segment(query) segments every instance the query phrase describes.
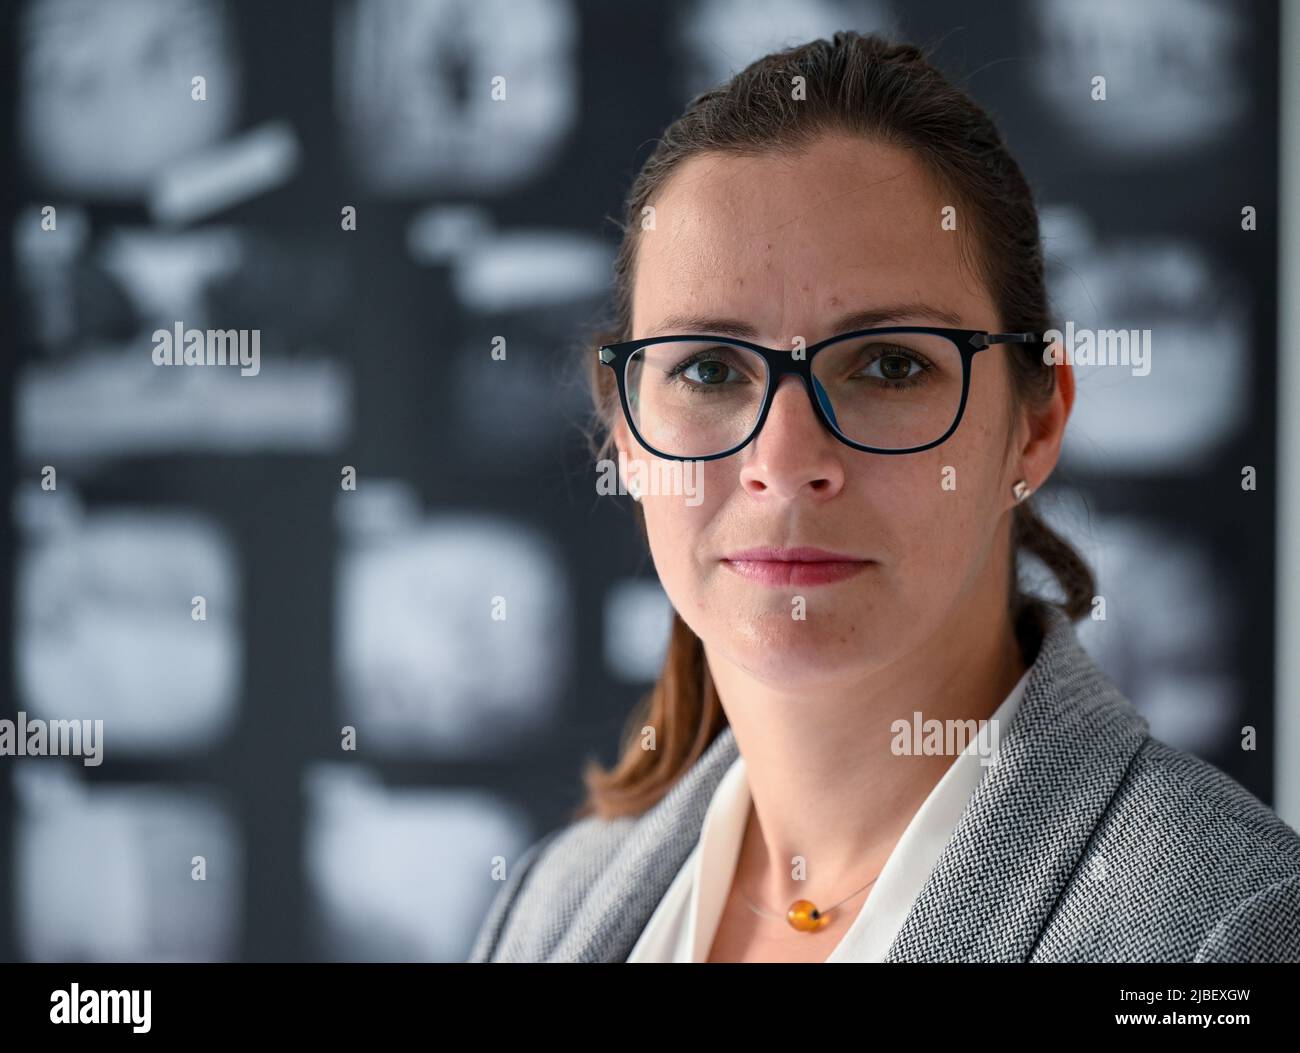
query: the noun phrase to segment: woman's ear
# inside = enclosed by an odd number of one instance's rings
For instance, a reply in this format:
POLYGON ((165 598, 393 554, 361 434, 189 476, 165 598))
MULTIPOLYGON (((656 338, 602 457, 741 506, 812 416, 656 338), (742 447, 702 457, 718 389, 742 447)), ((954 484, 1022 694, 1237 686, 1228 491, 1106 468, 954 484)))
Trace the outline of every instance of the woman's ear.
POLYGON ((627 489, 628 482, 625 469, 630 463, 629 444, 630 434, 625 422, 621 417, 611 429, 616 469, 622 486, 627 489))
POLYGON ((627 464, 631 456, 630 449, 630 434, 625 421, 620 418, 612 429, 612 438, 615 449, 615 456, 620 466, 627 464))
POLYGON ((625 458, 627 456, 629 435, 625 420, 620 416, 612 428, 612 436, 617 452, 622 454, 625 458))
POLYGON ((1028 425, 1027 434, 1019 451, 1021 468, 1016 477, 1023 477, 1035 491, 1042 488, 1058 462, 1066 424, 1075 399, 1075 380, 1072 365, 1063 359, 1058 359, 1055 366, 1055 382, 1052 394, 1045 404, 1036 408, 1030 407, 1026 414, 1028 425))

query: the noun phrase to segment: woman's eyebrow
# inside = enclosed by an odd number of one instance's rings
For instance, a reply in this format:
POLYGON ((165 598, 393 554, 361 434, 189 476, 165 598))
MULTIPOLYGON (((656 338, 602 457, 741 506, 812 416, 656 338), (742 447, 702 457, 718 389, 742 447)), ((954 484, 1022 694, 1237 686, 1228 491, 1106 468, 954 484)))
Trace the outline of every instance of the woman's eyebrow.
MULTIPOLYGON (((889 305, 850 312, 837 319, 830 329, 831 335, 919 318, 932 320, 944 326, 961 327, 961 318, 952 311, 917 302, 889 305)), ((665 319, 647 335, 652 336, 694 333, 731 336, 736 338, 753 340, 758 334, 756 327, 741 320, 691 314, 676 314, 665 319)))

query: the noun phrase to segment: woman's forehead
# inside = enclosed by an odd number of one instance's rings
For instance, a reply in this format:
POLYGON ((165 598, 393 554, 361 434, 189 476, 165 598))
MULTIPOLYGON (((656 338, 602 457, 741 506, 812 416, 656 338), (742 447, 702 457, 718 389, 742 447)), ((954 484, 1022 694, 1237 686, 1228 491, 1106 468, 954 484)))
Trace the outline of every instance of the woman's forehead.
POLYGON ((935 213, 945 202, 938 181, 918 155, 902 147, 860 138, 840 137, 818 140, 796 153, 778 152, 739 155, 710 152, 688 158, 672 173, 650 203, 656 212, 654 228, 643 233, 667 233, 679 238, 694 235, 760 241, 765 235, 778 242, 792 228, 825 233, 865 224, 881 228, 906 226, 910 222, 939 224, 935 213))
POLYGON ((983 312, 983 293, 964 270, 958 231, 944 223, 944 203, 934 181, 911 153, 874 143, 853 141, 813 149, 804 158, 705 155, 687 160, 653 203, 652 224, 640 230, 631 309, 635 337, 662 329, 663 320, 674 317, 745 317, 771 332, 819 329, 828 314, 892 303, 930 302, 962 315, 983 312))

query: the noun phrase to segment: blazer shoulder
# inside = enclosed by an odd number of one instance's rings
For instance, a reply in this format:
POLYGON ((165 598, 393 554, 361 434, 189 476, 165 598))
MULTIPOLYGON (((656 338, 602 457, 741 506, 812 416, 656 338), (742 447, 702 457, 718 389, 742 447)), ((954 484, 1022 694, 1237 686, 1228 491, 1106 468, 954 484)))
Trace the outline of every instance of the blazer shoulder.
POLYGON ((1126 772, 1069 877, 1041 938, 1035 957, 1044 961, 1169 962, 1249 960, 1290 961, 1300 956, 1300 927, 1295 906, 1300 895, 1300 835, 1255 795, 1215 765, 1148 735, 1134 754, 1126 772))
POLYGON ((1217 924, 1197 951, 1195 961, 1209 963, 1259 963, 1300 962, 1300 873, 1266 886, 1241 903, 1217 924))
POLYGON ((508 870, 506 880, 494 895, 487 912, 477 931, 467 963, 485 963, 493 960, 504 928, 510 916, 512 909, 534 866, 558 833, 554 831, 529 845, 508 870))
POLYGON ((529 846, 515 862, 512 872, 497 892, 476 937, 469 962, 541 960, 562 933, 556 924, 575 914, 582 896, 610 861, 635 820, 631 818, 607 819, 589 816, 553 830, 529 846))
POLYGON ((1186 834, 1197 836, 1188 842, 1189 851, 1207 851, 1226 860, 1237 859, 1246 851, 1256 860, 1252 867, 1281 877, 1300 874, 1300 833, 1287 824, 1275 811, 1228 774, 1204 759, 1149 736, 1137 753, 1113 807, 1159 813, 1165 828, 1172 830, 1181 826, 1186 834))

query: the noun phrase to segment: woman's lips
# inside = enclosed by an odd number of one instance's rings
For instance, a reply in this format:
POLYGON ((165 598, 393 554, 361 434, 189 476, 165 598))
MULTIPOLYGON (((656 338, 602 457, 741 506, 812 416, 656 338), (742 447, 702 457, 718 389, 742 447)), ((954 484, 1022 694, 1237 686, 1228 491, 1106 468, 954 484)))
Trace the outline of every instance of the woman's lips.
POLYGON ((783 550, 767 549, 755 549, 734 553, 722 560, 724 565, 742 576, 761 583, 777 586, 826 584, 846 579, 873 565, 873 561, 855 558, 818 549, 800 548, 783 550))

